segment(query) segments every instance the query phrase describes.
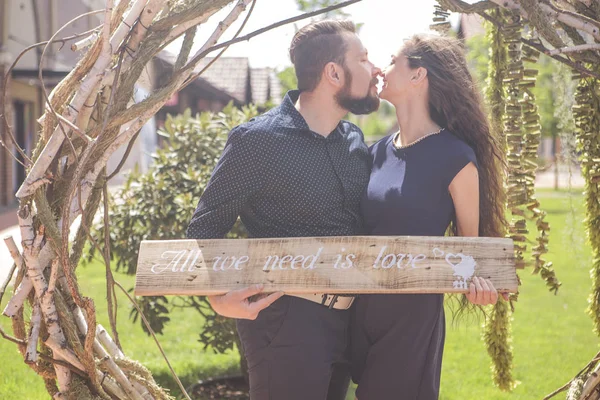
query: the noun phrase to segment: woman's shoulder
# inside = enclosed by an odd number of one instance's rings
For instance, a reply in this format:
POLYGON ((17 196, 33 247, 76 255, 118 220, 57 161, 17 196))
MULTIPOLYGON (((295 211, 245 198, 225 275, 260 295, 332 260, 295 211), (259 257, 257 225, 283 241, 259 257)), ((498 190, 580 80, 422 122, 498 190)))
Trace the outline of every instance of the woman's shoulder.
POLYGON ((466 157, 475 159, 476 158, 474 149, 465 141, 458 136, 458 135, 447 129, 444 129, 439 136, 440 140, 439 144, 439 148, 443 149, 445 154, 452 158, 457 157, 466 157))
POLYGON ((442 141, 457 148, 471 148, 460 136, 446 128, 444 128, 440 133, 439 137, 440 137, 442 141))
POLYGON ((371 155, 375 154, 378 150, 387 148, 390 143, 392 135, 391 134, 385 136, 369 146, 369 151, 371 155))
POLYGON ((441 149, 441 151, 438 158, 446 184, 448 185, 461 170, 469 164, 472 163, 478 168, 479 166, 474 149, 466 142, 457 135, 448 130, 444 130, 443 134, 440 137, 441 142, 437 149, 441 149))

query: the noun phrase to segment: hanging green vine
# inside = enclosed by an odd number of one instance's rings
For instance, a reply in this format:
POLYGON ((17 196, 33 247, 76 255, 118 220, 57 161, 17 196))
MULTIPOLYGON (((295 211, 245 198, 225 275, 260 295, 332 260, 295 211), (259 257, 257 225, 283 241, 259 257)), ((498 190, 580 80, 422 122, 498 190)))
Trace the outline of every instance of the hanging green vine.
MULTIPOLYGON (((515 252, 515 265, 521 269, 533 264, 533 273, 539 273, 550 290, 556 293, 560 285, 550 262, 545 261, 544 256, 548 251, 549 225, 545 219, 546 213, 541 210, 539 201, 535 195, 535 180, 537 169, 537 153, 541 140, 540 118, 533 91, 538 71, 533 67, 525 67, 524 62, 534 66, 540 53, 529 46, 522 48, 523 22, 519 13, 499 8, 473 10, 462 2, 440 1, 440 6, 436 6, 433 28, 440 30, 446 26, 447 10, 466 12, 477 12, 492 22, 488 28, 488 40, 490 44, 490 57, 485 95, 490 109, 490 121, 493 134, 497 135, 504 145, 507 156, 507 208, 512 215, 507 228, 507 236, 514 240, 515 252), (536 243, 531 249, 532 262, 526 260, 528 249, 528 220, 534 222, 537 232, 536 243)), ((508 304, 501 301, 494 306, 485 324, 483 336, 493 363, 494 383, 503 390, 511 390, 515 385, 512 375, 512 354, 510 335, 512 301, 517 300, 518 294, 511 294, 511 309, 508 304)), ((535 32, 534 26, 528 26, 529 33, 535 32)), ((528 6, 536 7, 534 3, 529 2, 528 6)), ((529 42, 539 42, 530 37, 529 42)))
POLYGON ((524 72, 520 40, 521 36, 522 26, 519 15, 507 13, 502 31, 507 52, 506 70, 503 79, 505 91, 505 108, 503 117, 504 135, 506 139, 507 163, 508 170, 507 187, 508 208, 512 216, 508 229, 509 236, 515 243, 515 260, 517 268, 525 268, 526 234, 528 233, 524 208, 528 199, 526 187, 526 175, 523 168, 523 151, 524 145, 523 120, 523 114, 520 100, 522 96, 521 82, 524 72))
POLYGON ((546 213, 540 209, 540 203, 535 196, 535 179, 537 167, 537 153, 541 139, 540 119, 532 89, 536 83, 537 69, 530 67, 525 69, 524 60, 534 66, 540 53, 529 47, 521 48, 522 25, 519 14, 508 14, 503 30, 504 41, 508 49, 507 72, 504 81, 506 93, 505 113, 503 119, 507 150, 508 172, 507 186, 508 207, 512 216, 509 226, 509 236, 515 243, 515 255, 517 268, 526 267, 525 255, 527 248, 527 219, 534 221, 538 232, 536 239, 537 244, 532 250, 534 273, 540 273, 550 291, 556 293, 561 284, 557 278, 550 262, 545 261, 543 257, 548 251, 547 247, 550 227, 545 220, 546 213))
POLYGON ((600 97, 598 93, 600 85, 596 79, 582 78, 577 88, 575 98, 576 103, 573 108, 574 117, 576 122, 576 129, 578 150, 581 154, 580 158, 582 171, 585 181, 585 200, 587 211, 587 215, 585 220, 588 238, 592 249, 593 264, 591 269, 592 285, 592 292, 589 299, 589 306, 588 310, 594 322, 596 334, 600 335, 600 187, 600 97))
MULTIPOLYGON (((523 115, 523 130, 524 130, 521 167, 524 175, 524 183, 527 196, 527 208, 532 214, 528 217, 535 222, 538 234, 536 238, 537 245, 531 249, 534 266, 533 274, 539 273, 544 280, 548 289, 556 294, 561 284, 558 280, 552 267, 552 262, 545 261, 543 257, 548 251, 548 245, 550 226, 545 220, 546 212, 540 209, 540 203, 535 194, 535 178, 538 165, 536 161, 538 157, 538 151, 541 140, 541 130, 540 117, 532 89, 535 87, 538 70, 531 67, 523 70, 523 77, 520 84, 523 94, 521 102, 523 115)), ((527 46, 523 50, 523 59, 533 65, 538 62, 539 52, 527 46)))
MULTIPOLYGON (((510 391, 517 385, 512 376, 513 355, 511 344, 511 310, 506 302, 500 300, 493 307, 485 322, 483 332, 483 338, 486 344, 487 351, 492 361, 492 374, 494 382, 501 390, 510 391)), ((503 84, 507 63, 507 51, 503 36, 497 26, 487 24, 487 38, 490 44, 490 56, 486 89, 485 93, 488 106, 489 104, 491 132, 499 137, 504 146, 506 146, 506 139, 503 133, 503 118, 505 114, 505 89, 503 84)), ((490 10, 490 14, 494 19, 503 20, 505 12, 498 9, 490 10)))
POLYGON ((442 34, 446 34, 450 29, 451 25, 448 19, 450 14, 443 4, 434 4, 434 9, 433 24, 430 25, 430 29, 440 32, 442 34))
MULTIPOLYGON (((506 147, 506 139, 502 127, 505 105, 505 92, 503 84, 504 74, 506 68, 507 58, 507 52, 505 46, 504 39, 498 27, 490 23, 486 24, 486 38, 490 46, 489 53, 488 74, 486 82, 485 93, 486 100, 490 113, 490 123, 493 133, 498 136, 503 146, 506 147)), ((503 11, 499 9, 494 9, 490 11, 490 16, 496 20, 501 21, 503 11)))
MULTIPOLYGON (((595 332, 600 335, 600 86, 598 21, 600 10, 598 2, 583 1, 569 2, 554 2, 527 0, 499 2, 480 1, 473 3, 460 0, 437 0, 446 10, 470 14, 476 13, 494 24, 503 34, 508 52, 506 63, 493 59, 490 75, 487 97, 491 102, 491 119, 498 126, 498 120, 502 118, 508 158, 508 177, 507 182, 508 208, 512 215, 508 235, 515 241, 516 266, 523 268, 529 263, 525 261, 528 219, 535 223, 538 234, 531 252, 535 272, 541 275, 550 291, 556 293, 560 285, 550 262, 543 259, 547 251, 549 227, 534 192, 537 152, 540 139, 540 127, 535 98, 531 90, 536 85, 534 68, 524 68, 523 60, 535 63, 540 51, 572 69, 575 79, 579 80, 573 112, 577 133, 577 149, 585 182, 585 200, 587 209, 586 230, 592 250, 593 262, 591 274, 593 285, 588 311, 594 320, 595 332), (503 79, 505 92, 504 116, 499 109, 500 95, 498 81, 503 79), (509 18, 504 18, 498 10, 489 11, 497 7, 515 13, 509 18), (521 22, 528 24, 529 37, 521 37, 521 22), (498 71, 504 67, 507 73, 502 79, 498 71), (520 50, 521 42, 533 50, 520 50)), ((567 399, 596 399, 600 380, 599 352, 575 378, 546 397, 550 398, 568 389, 567 399)), ((506 332, 503 325, 495 325, 495 321, 502 312, 496 308, 488 325, 496 335, 506 332)), ((568 131, 569 120, 561 109, 561 129, 568 131)), ((492 54, 499 39, 497 34, 491 42, 492 54)), ((567 144, 567 152, 574 148, 567 144)), ((486 340, 493 336, 487 335, 486 340)))
POLYGON ((517 384, 512 375, 513 361, 511 323, 512 318, 509 303, 503 300, 499 300, 491 309, 490 313, 486 319, 483 334, 483 338, 486 344, 487 351, 492 360, 492 364, 491 368, 494 384, 500 389, 504 391, 510 391, 515 388, 517 384))

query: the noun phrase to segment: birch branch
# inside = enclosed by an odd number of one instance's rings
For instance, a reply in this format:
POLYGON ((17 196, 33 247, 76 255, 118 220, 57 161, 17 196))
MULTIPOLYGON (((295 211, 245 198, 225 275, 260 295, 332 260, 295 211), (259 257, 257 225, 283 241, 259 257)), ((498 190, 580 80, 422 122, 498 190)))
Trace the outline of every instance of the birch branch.
MULTIPOLYGON (((89 46, 99 38, 100 34, 99 32, 95 32, 83 39, 75 43, 71 46, 71 50, 75 52, 83 49, 89 46)), ((125 11, 120 9, 127 6, 127 1, 119 1, 117 7, 117 8, 113 14, 113 17, 111 21, 111 29, 113 26, 116 18, 120 16, 125 11)))
MULTIPOLYGON (((17 192, 16 197, 20 198, 19 194, 24 187, 28 187, 28 190, 21 195, 24 197, 33 194, 37 188, 33 185, 43 175, 54 158, 59 148, 63 141, 68 135, 68 131, 64 130, 62 125, 58 123, 53 134, 50 138, 44 151, 48 148, 48 157, 39 157, 34 164, 32 169, 28 174, 25 180, 17 192), (54 142, 50 147, 50 142, 54 142), (62 131, 62 135, 58 134, 62 131)), ((48 47, 54 40, 57 35, 71 24, 80 19, 90 15, 99 13, 99 11, 92 11, 81 15, 73 19, 63 26, 53 35, 44 48, 41 54, 42 60, 48 47)), ((52 105, 51 96, 47 96, 42 73, 42 69, 40 65, 39 74, 39 78, 46 103, 47 106, 55 117, 59 117, 52 105)), ((75 118, 72 114, 71 108, 67 107, 65 115, 62 116, 69 122, 74 122, 75 118)), ((113 0, 109 0, 107 7, 111 6, 113 0)), ((108 29, 106 24, 102 28, 104 32, 108 29)))
POLYGON ((32 283, 26 275, 20 284, 15 291, 13 295, 5 307, 2 314, 10 318, 14 318, 23 305, 26 298, 27 298, 33 287, 32 283))
MULTIPOLYGON (((558 61, 566 65, 579 72, 583 75, 600 79, 600 74, 597 73, 582 66, 582 64, 571 60, 566 58, 559 55, 548 55, 558 61)), ((540 43, 532 40, 521 37, 520 41, 528 46, 533 48, 542 53, 546 54, 549 50, 540 43)), ((498 21, 491 17, 486 13, 478 13, 483 18, 496 26, 496 27, 500 28, 503 26, 498 21)), ((511 212, 516 213, 515 209, 512 209, 511 212)))
POLYGON ((89 95, 87 100, 84 103, 82 108, 80 109, 76 119, 76 124, 81 130, 86 131, 88 127, 91 116, 94 110, 94 107, 98 98, 98 92, 101 88, 102 82, 98 82, 92 91, 89 95))
MULTIPOLYGON (((18 211, 19 226, 21 230, 23 251, 23 256, 27 269, 27 273, 33 285, 37 297, 40 301, 41 309, 46 327, 51 339, 62 348, 66 346, 66 340, 59 324, 57 311, 53 299, 53 291, 48 291, 48 286, 39 263, 39 254, 43 238, 43 226, 36 235, 33 228, 33 221, 30 206, 26 205, 18 211)), ((58 365, 54 365, 61 392, 66 393, 70 385, 71 375, 71 371, 67 368, 58 365)), ((55 354, 54 359, 65 360, 59 355, 55 354)))
MULTIPOLYGON (((127 34, 131 29, 136 21, 140 16, 146 5, 147 0, 135 0, 135 1, 123 19, 121 23, 113 35, 110 39, 109 43, 110 47, 110 52, 116 51, 127 34)), ((107 22, 105 18, 105 25, 107 22)))
POLYGON ((16 269, 22 270, 23 264, 23 259, 17 246, 12 236, 8 236, 3 239, 13 259, 14 263, 8 273, 6 279, 0 288, 0 301, 1 301, 6 289, 8 286, 16 269))
POLYGON ((594 370, 589 376, 584 384, 582 391, 579 397, 581 399, 589 399, 592 394, 600 383, 600 375, 598 372, 600 369, 600 364, 598 364, 594 370))
MULTIPOLYGON (((71 364, 82 371, 86 370, 82 363, 78 359, 74 352, 59 343, 51 336, 43 343, 47 346, 53 351, 55 357, 58 356, 63 360, 71 364)), ((63 392, 65 390, 60 390, 63 392)))
POLYGON ((135 25, 131 37, 126 45, 130 51, 135 52, 138 50, 139 45, 146 34, 149 27, 160 10, 164 8, 167 0, 149 0, 140 16, 139 21, 135 25))
POLYGON ((121 358, 121 359, 125 358, 124 354, 121 351, 105 329, 101 324, 98 324, 96 328, 96 336, 100 342, 108 352, 113 358, 121 358))
MULTIPOLYGON (((114 0, 108 0, 105 12, 105 21, 102 28, 102 49, 99 56, 91 70, 81 84, 73 99, 65 111, 64 117, 71 122, 75 122, 76 116, 92 91, 102 79, 106 69, 112 60, 111 43, 113 41, 120 43, 128 32, 125 28, 119 29, 125 26, 126 21, 122 21, 112 38, 109 38, 110 32, 110 16, 114 0)), ((57 154, 65 138, 61 131, 61 125, 57 125, 48 142, 27 176, 24 182, 16 193, 16 197, 20 199, 32 195, 34 191, 31 187, 32 182, 36 180, 39 176, 43 176, 45 172, 57 154)), ((131 11, 128 15, 132 15, 131 11)))
POLYGON ((205 14, 199 16, 189 21, 184 22, 175 26, 171 31, 167 37, 164 43, 169 43, 186 32, 189 29, 205 22, 214 14, 219 10, 215 8, 215 9, 208 10, 205 14))
POLYGON ((71 50, 75 52, 83 49, 89 46, 99 37, 99 33, 98 32, 94 32, 89 36, 71 45, 71 50))
POLYGON ((134 380, 131 381, 133 385, 143 398, 145 400, 155 400, 151 393, 150 392, 146 387, 134 380))
MULTIPOLYGON (((97 163, 94 168, 87 176, 88 180, 84 179, 80 184, 81 196, 76 196, 73 199, 71 203, 71 211, 69 215, 69 227, 74 221, 82 212, 82 208, 79 204, 79 198, 81 197, 82 204, 85 204, 93 188, 93 183, 103 168, 97 163)), ((23 305, 25 300, 33 288, 33 284, 27 274, 15 291, 14 295, 9 301, 3 311, 3 315, 12 318, 16 315, 23 305)), ((44 271, 49 266, 51 261, 55 256, 54 251, 49 243, 45 243, 39 254, 39 263, 44 271)), ((62 231, 63 221, 62 219, 57 222, 58 230, 62 231)), ((62 280, 67 290, 68 286, 66 280, 63 275, 62 280)), ((103 158, 105 164, 110 156, 110 154, 103 158)))
POLYGON ((551 56, 555 55, 562 54, 592 50, 600 50, 600 44, 584 44, 578 45, 573 46, 554 49, 547 51, 546 54, 551 56))
MULTIPOLYGON (((148 30, 148 28, 161 9, 165 7, 166 0, 149 0, 133 29, 131 36, 126 45, 128 50, 122 63, 121 71, 127 71, 129 68, 134 58, 134 53, 136 53, 140 44, 148 30)), ((111 85, 116 74, 116 68, 114 68, 104 76, 101 82, 101 86, 111 85)))
POLYGON ((134 400, 144 400, 144 399, 134 386, 125 374, 118 366, 112 358, 97 340, 94 343, 94 351, 105 365, 108 370, 128 396, 134 400))
MULTIPOLYGON (((181 69, 194 68, 197 62, 211 52, 230 46, 233 44, 249 40, 254 37, 281 26, 292 23, 309 18, 311 18, 324 13, 348 6, 355 3, 361 2, 363 0, 349 0, 344 2, 318 10, 306 13, 290 18, 274 23, 263 28, 258 29, 246 35, 238 37, 234 39, 217 44, 196 55, 193 59, 188 62, 187 66, 181 69)), ((199 75, 195 74, 190 77, 193 78, 199 75)))
MULTIPOLYGON (((207 40, 203 46, 197 51, 193 58, 195 59, 198 55, 202 53, 209 48, 215 45, 219 39, 223 34, 239 16, 246 8, 247 6, 252 0, 239 0, 238 2, 223 21, 220 22, 212 34, 207 40)), ((188 68, 188 66, 181 69, 184 70, 188 68)))
MULTIPOLYGON (((120 386, 130 398, 140 400, 145 400, 132 383, 114 361, 109 353, 104 348, 97 337, 94 341, 94 352, 97 356, 100 359, 105 363, 107 368, 111 374, 116 380, 120 386)), ((85 318, 81 309, 78 306, 73 313, 74 319, 81 333, 87 336, 88 328, 85 318)), ((102 336, 108 336, 105 330, 98 324, 96 331, 98 334, 100 328, 106 335, 102 336)), ((122 354, 119 349, 119 354, 122 354)))
MULTIPOLYGON (((573 16, 572 13, 565 13, 555 10, 547 4, 541 3, 540 2, 539 7, 550 19, 555 19, 566 24, 567 25, 579 30, 586 32, 593 36, 596 40, 600 40, 600 32, 598 27, 583 19, 573 16)), ((490 0, 501 7, 517 11, 525 18, 528 18, 528 15, 524 8, 514 0, 490 0)))
POLYGON ((34 302, 30 324, 31 326, 31 332, 28 341, 27 348, 25 356, 25 363, 36 363, 38 354, 37 349, 37 343, 38 341, 41 323, 41 314, 40 305, 37 297, 34 302))
POLYGON ((96 370, 97 379, 108 392, 120 400, 129 400, 126 394, 110 376, 98 370, 96 370))
MULTIPOLYGON (((206 21, 206 20, 220 9, 217 7, 213 7, 200 16, 176 26, 169 34, 163 44, 160 48, 159 51, 163 49, 166 45, 185 32, 185 30, 180 30, 185 26, 191 25, 190 27, 206 21), (191 21, 198 21, 194 24, 191 24, 191 21)), ((134 31, 131 39, 128 44, 128 49, 133 52, 137 52, 139 44, 143 38, 143 37, 138 36, 140 31, 134 31)), ((127 71, 136 56, 128 53, 123 62, 122 70, 127 71)), ((116 71, 114 68, 102 79, 102 85, 108 85, 113 81, 116 71)), ((144 19, 140 19, 140 22, 149 29, 148 25, 153 19, 155 15, 147 16, 143 13, 142 17, 146 17, 144 19)), ((164 1, 161 0, 159 4, 150 8, 151 12, 154 9, 158 10, 164 1)))

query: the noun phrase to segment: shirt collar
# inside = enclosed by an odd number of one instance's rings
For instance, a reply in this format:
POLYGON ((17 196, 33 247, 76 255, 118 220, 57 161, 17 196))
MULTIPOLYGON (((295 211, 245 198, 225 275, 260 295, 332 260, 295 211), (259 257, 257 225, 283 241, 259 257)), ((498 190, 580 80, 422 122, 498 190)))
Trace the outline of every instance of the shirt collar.
POLYGON ((342 137, 344 133, 342 120, 337 126, 331 134, 326 138, 310 130, 309 126, 304 118, 298 111, 295 106, 300 94, 300 90, 289 90, 286 94, 281 104, 280 109, 282 114, 291 118, 284 118, 281 125, 284 127, 298 129, 309 132, 321 138, 332 140, 342 137))

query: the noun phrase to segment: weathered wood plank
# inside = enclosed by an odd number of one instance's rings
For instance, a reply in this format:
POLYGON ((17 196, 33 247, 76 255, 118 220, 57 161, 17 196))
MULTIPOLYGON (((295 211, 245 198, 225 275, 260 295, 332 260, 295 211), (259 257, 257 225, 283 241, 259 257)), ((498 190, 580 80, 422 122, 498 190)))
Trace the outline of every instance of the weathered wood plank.
POLYGON ((500 238, 433 237, 400 236, 396 237, 360 236, 355 237, 326 237, 304 238, 194 240, 143 241, 140 248, 136 278, 135 294, 143 296, 160 295, 200 295, 217 294, 259 283, 264 284, 266 292, 281 291, 288 293, 436 293, 465 292, 472 275, 489 278, 500 292, 517 292, 517 283, 512 240, 500 238))

